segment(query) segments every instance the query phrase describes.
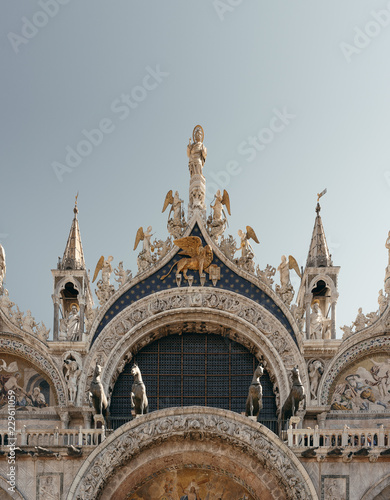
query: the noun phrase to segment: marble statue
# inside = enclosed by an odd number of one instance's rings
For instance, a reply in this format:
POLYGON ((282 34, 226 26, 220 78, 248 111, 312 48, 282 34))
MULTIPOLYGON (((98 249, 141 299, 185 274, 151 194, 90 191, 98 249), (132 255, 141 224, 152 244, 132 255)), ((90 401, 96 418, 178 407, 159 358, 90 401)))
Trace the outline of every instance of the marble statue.
POLYGON ((66 359, 64 362, 64 375, 68 388, 69 402, 73 404, 75 403, 77 394, 78 386, 78 380, 81 374, 81 371, 76 360, 72 359, 66 359))
POLYGON ((132 272, 129 270, 125 270, 123 266, 123 261, 120 261, 118 267, 119 268, 115 268, 114 271, 115 276, 118 276, 114 279, 119 283, 119 288, 125 284, 132 279, 132 272))
POLYGON ((294 257, 290 255, 288 259, 284 254, 281 259, 282 259, 280 264, 277 269, 280 273, 280 284, 282 288, 287 287, 291 284, 290 281, 290 269, 294 269, 298 276, 301 278, 301 274, 297 262, 294 257))
POLYGON ((298 325, 300 331, 302 332, 304 327, 304 319, 305 311, 304 307, 293 304, 291 307, 291 311, 295 320, 298 325))
POLYGON ((238 229, 238 235, 240 239, 240 246, 235 250, 237 251, 241 250, 241 258, 235 259, 235 263, 240 267, 249 272, 254 273, 255 271, 253 260, 255 255, 252 247, 249 242, 250 238, 257 243, 260 243, 252 227, 246 225, 246 232, 238 229))
POLYGON ((0 306, 4 311, 9 319, 11 319, 13 315, 12 311, 12 307, 16 304, 11 301, 9 297, 9 293, 7 289, 3 289, 3 293, 0 297, 0 306))
POLYGON ((268 264, 264 270, 260 269, 259 265, 257 265, 256 269, 256 273, 259 279, 263 282, 270 287, 271 287, 274 282, 273 277, 274 276, 276 272, 276 268, 268 264))
POLYGON ((5 252, 3 247, 0 243, 0 295, 3 287, 3 282, 5 281, 6 271, 6 265, 5 252))
POLYGON ((191 177, 194 175, 198 175, 203 173, 203 167, 206 160, 207 154, 207 150, 203 143, 204 137, 204 133, 203 128, 198 124, 193 131, 193 141, 191 144, 191 138, 189 139, 189 143, 187 147, 187 155, 189 159, 189 169, 191 177))
POLYGON ((142 379, 141 371, 135 362, 131 369, 131 373, 134 378, 131 395, 131 405, 135 410, 135 415, 142 415, 148 413, 148 401, 146 393, 146 389, 142 379))
POLYGON ((142 272, 155 263, 155 259, 152 253, 151 237, 153 236, 152 231, 152 226, 148 226, 148 227, 145 233, 142 227, 140 227, 137 232, 134 246, 134 250, 136 250, 141 240, 143 243, 143 247, 137 259, 138 269, 139 272, 142 272))
POLYGON ((388 304, 388 298, 383 294, 383 290, 382 288, 379 292, 378 300, 379 310, 379 314, 382 315, 386 308, 388 304))
POLYGON ((260 411, 263 407, 262 400, 262 387, 260 381, 260 379, 264 372, 263 366, 258 365, 253 375, 252 382, 250 386, 246 403, 246 410, 245 415, 247 416, 254 417, 258 418, 260 411))
POLYGON ((330 324, 330 320, 323 317, 318 301, 314 301, 312 305, 312 312, 310 316, 310 339, 322 339, 326 338, 327 331, 330 324))
POLYGON ((176 191, 174 197, 171 189, 167 194, 164 203, 162 211, 163 213, 170 204, 171 206, 170 211, 168 217, 168 222, 167 227, 169 234, 175 238, 179 238, 181 235, 186 225, 184 214, 182 207, 183 200, 180 199, 178 191, 176 191), (170 216, 173 211, 173 217, 170 216))
POLYGON ((37 337, 41 340, 45 342, 46 342, 49 336, 50 330, 51 329, 48 330, 45 325, 42 321, 40 325, 39 323, 36 327, 37 333, 37 337))
POLYGON ((188 236, 190 237, 185 237, 178 240, 174 240, 175 245, 182 249, 181 254, 187 255, 190 257, 183 258, 173 264, 168 273, 160 278, 163 280, 168 277, 174 267, 177 266, 176 275, 182 272, 185 279, 188 280, 187 270, 199 270, 199 276, 202 277, 204 271, 207 271, 213 259, 213 252, 211 247, 209 244, 202 248, 202 240, 196 236, 188 236))
POLYGON ((351 336, 353 332, 352 331, 352 327, 350 326, 345 325, 339 328, 343 331, 343 340, 345 340, 350 336, 351 336))
POLYGON ((23 317, 22 324, 22 329, 27 332, 32 334, 34 333, 33 328, 37 326, 34 319, 31 314, 31 310, 27 310, 26 316, 23 317))
POLYGON ((154 248, 157 253, 158 259, 159 260, 163 259, 169 252, 172 248, 172 241, 171 237, 168 237, 165 241, 163 240, 159 240, 155 239, 153 243, 154 248))
POLYGON ((229 195, 225 189, 222 196, 220 190, 218 190, 214 198, 214 204, 211 203, 210 206, 213 212, 207 219, 207 227, 209 231, 211 237, 217 244, 219 238, 225 230, 227 222, 227 217, 225 212, 222 207, 225 206, 229 215, 231 215, 230 208, 230 204, 229 195))
POLYGON ((317 391, 320 380, 324 371, 323 363, 319 360, 314 360, 309 364, 309 368, 310 390, 311 400, 317 400, 317 391))
POLYGON ((19 307, 16 305, 17 312, 12 314, 12 321, 17 327, 22 328, 23 324, 23 320, 24 314, 22 311, 20 311, 19 307))
POLYGON ((80 315, 78 306, 74 303, 72 306, 67 318, 67 326, 66 331, 67 335, 67 339, 71 341, 80 341, 80 315))
POLYGON ((113 256, 109 256, 106 261, 103 256, 101 256, 96 266, 92 283, 95 281, 100 271, 101 271, 101 279, 96 283, 97 289, 95 292, 98 298, 100 305, 104 305, 115 292, 115 288, 110 282, 110 276, 113 271, 111 263, 113 259, 113 256))
POLYGON ((355 326, 355 330, 356 332, 360 331, 365 328, 368 321, 366 316, 362 313, 362 308, 360 308, 359 307, 357 316, 355 320, 352 324, 352 326, 355 326))
POLYGON ((222 235, 221 241, 219 245, 219 247, 222 252, 228 259, 233 260, 235 252, 236 252, 236 242, 232 235, 230 235, 226 238, 222 235))

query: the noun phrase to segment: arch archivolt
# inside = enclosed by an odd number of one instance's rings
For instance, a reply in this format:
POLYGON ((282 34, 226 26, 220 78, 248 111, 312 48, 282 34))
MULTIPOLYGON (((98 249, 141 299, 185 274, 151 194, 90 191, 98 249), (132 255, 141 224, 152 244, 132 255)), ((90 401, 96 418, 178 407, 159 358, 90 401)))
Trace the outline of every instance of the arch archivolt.
POLYGON ((319 274, 321 275, 316 275, 311 281, 308 288, 310 291, 313 290, 318 283, 320 281, 324 281, 328 288, 330 289, 331 293, 331 297, 339 296, 338 295, 338 294, 334 283, 330 276, 323 274, 319 274))
POLYGON ((378 495, 381 498, 379 495, 387 488, 390 487, 390 474, 389 474, 384 477, 383 477, 374 485, 368 489, 365 493, 362 498, 362 500, 375 500, 378 495))
POLYGON ((116 316, 101 333, 91 349, 85 361, 81 384, 84 390, 79 391, 81 395, 87 391, 96 361, 103 365, 102 382, 108 392, 112 389, 117 378, 131 357, 145 346, 161 337, 171 334, 179 333, 185 329, 228 336, 233 340, 243 345, 255 355, 259 360, 264 362, 276 390, 283 402, 287 396, 290 388, 287 370, 298 364, 301 369, 301 379, 307 390, 309 386, 306 365, 294 341, 284 326, 271 314, 260 305, 235 293, 216 289, 188 288, 181 290, 166 290, 136 302, 116 316))
POLYGON ((1 497, 1 492, 3 489, 7 496, 4 498, 9 498, 13 500, 25 500, 22 494, 17 490, 16 486, 14 487, 14 491, 11 491, 9 482, 1 475, 0 476, 0 495, 1 497))
POLYGON ((75 278, 72 276, 67 276, 63 278, 57 283, 54 293, 54 296, 58 296, 62 289, 64 289, 66 284, 68 283, 72 283, 73 284, 75 289, 80 293, 81 293, 82 284, 75 278))
POLYGON ((10 337, 0 337, 0 352, 4 352, 12 354, 25 359, 32 363, 36 367, 47 376, 52 383, 55 389, 58 403, 58 406, 67 406, 68 403, 67 390, 64 379, 57 367, 42 351, 30 345, 10 337))
POLYGON ((330 394, 330 390, 334 381, 343 370, 347 368, 347 366, 370 354, 388 352, 390 355, 390 336, 382 336, 374 338, 367 338, 363 341, 359 342, 352 346, 349 346, 338 353, 337 357, 330 363, 321 378, 318 391, 320 401, 319 405, 327 405, 330 394))
MULTIPOLYGON (((112 496, 113 486, 120 492, 120 483, 128 481, 142 469, 143 457, 160 457, 174 457, 178 442, 183 452, 188 452, 187 457, 189 464, 197 449, 209 448, 214 452, 213 463, 217 466, 224 459, 232 463, 237 452, 249 458, 246 462, 238 464, 237 471, 249 466, 250 460, 254 464, 250 474, 246 474, 243 478, 250 489, 256 491, 256 481, 264 477, 273 478, 279 490, 277 498, 300 500, 318 499, 315 489, 308 474, 293 452, 265 427, 242 416, 229 411, 214 408, 188 407, 157 411, 133 420, 118 429, 96 448, 81 467, 70 488, 67 499, 88 500, 113 497, 105 494, 109 489, 112 496), (126 474, 120 474, 124 469, 126 474)), ((118 495, 114 498, 126 498, 118 495)), ((260 498, 255 492, 256 500, 260 498)))

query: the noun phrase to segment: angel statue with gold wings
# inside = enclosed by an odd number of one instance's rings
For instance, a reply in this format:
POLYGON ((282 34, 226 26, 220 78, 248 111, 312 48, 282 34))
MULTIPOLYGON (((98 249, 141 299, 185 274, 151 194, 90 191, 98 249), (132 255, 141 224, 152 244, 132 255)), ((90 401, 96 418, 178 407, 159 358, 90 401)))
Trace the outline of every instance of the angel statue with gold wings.
POLYGON ((187 270, 198 270, 200 278, 204 272, 208 272, 208 269, 213 259, 213 252, 211 247, 209 244, 202 248, 202 240, 196 236, 189 236, 174 241, 175 245, 182 249, 179 253, 179 255, 185 255, 190 256, 179 260, 180 261, 174 263, 168 273, 160 278, 163 280, 168 277, 174 267, 177 265, 176 274, 183 272, 184 279, 188 280, 187 270))
POLYGON ((254 255, 253 249, 249 242, 249 238, 259 244, 259 241, 257 237, 255 232, 251 226, 246 226, 246 234, 243 230, 238 230, 238 236, 240 237, 241 243, 239 247, 235 250, 237 251, 241 249, 241 257, 245 259, 246 258, 250 257, 250 254, 253 254, 252 259, 254 255))
POLYGON ((162 211, 163 212, 167 209, 168 205, 172 205, 169 212, 167 228, 171 236, 175 238, 179 238, 181 236, 183 228, 185 227, 184 211, 182 210, 182 206, 183 200, 180 199, 178 191, 176 191, 174 197, 171 189, 167 194, 164 203, 162 211), (173 210, 173 216, 171 219, 170 217, 173 210))
POLYGON ((143 243, 143 247, 137 259, 138 268, 139 272, 142 272, 152 264, 155 262, 154 256, 151 254, 154 250, 151 243, 152 231, 152 226, 148 226, 148 227, 145 233, 142 227, 139 228, 136 235, 134 247, 134 250, 136 250, 141 240, 143 243))
POLYGON ((283 254, 281 262, 277 269, 280 273, 280 284, 282 288, 286 287, 290 285, 290 270, 293 269, 301 279, 302 277, 297 261, 291 254, 288 259, 283 254))
POLYGON ((101 256, 96 266, 92 283, 93 282, 95 281, 100 271, 101 271, 102 275, 102 283, 107 285, 110 281, 110 276, 113 270, 111 265, 112 259, 113 261, 113 256, 109 256, 107 260, 104 259, 104 256, 101 256))
POLYGON ((230 201, 229 196, 226 190, 223 191, 223 195, 221 195, 221 191, 218 189, 216 194, 215 196, 215 200, 214 205, 210 204, 210 206, 213 210, 213 221, 221 221, 222 219, 222 212, 224 215, 226 220, 226 215, 223 209, 223 206, 226 206, 227 211, 229 215, 231 215, 230 206, 230 201))

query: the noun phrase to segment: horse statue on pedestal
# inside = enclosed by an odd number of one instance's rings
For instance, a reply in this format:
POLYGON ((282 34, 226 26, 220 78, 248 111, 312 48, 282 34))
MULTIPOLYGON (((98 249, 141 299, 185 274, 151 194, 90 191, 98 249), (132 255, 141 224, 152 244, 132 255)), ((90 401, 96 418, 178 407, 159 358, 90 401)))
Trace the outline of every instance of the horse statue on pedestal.
POLYGON ((294 416, 299 406, 299 404, 302 400, 304 403, 304 411, 306 408, 306 395, 304 387, 301 381, 298 367, 294 367, 291 371, 292 377, 292 386, 289 395, 286 400, 282 408, 280 416, 280 429, 284 422, 294 416))
POLYGON ((100 378, 102 367, 96 362, 93 379, 91 382, 89 396, 92 401, 94 409, 98 415, 102 415, 105 419, 108 429, 108 419, 109 415, 107 398, 104 391, 103 385, 100 378))
POLYGON ((131 373, 134 378, 131 395, 131 405, 135 410, 135 415, 142 415, 148 413, 148 400, 146 394, 146 389, 142 379, 141 372, 136 362, 131 369, 131 373))
POLYGON ((260 383, 260 378, 263 374, 265 369, 259 364, 254 373, 251 385, 250 385, 247 399, 246 404, 246 411, 244 415, 258 418, 259 413, 263 406, 262 403, 262 387, 260 383))

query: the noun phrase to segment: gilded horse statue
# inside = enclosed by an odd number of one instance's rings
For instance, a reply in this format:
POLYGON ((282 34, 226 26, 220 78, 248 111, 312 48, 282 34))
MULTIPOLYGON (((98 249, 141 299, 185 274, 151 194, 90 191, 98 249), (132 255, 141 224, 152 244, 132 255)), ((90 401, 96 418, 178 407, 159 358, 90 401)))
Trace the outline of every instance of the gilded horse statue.
POLYGON ((244 415, 258 418, 259 413, 263 406, 262 403, 262 387, 260 383, 260 378, 263 374, 265 369, 259 364, 254 373, 253 377, 252 382, 249 388, 248 395, 246 403, 246 411, 244 415))
POLYGON ((134 363, 131 369, 131 373, 134 378, 131 395, 131 405, 135 410, 135 415, 142 415, 148 413, 148 401, 146 393, 146 389, 142 379, 141 373, 137 363, 134 363))

